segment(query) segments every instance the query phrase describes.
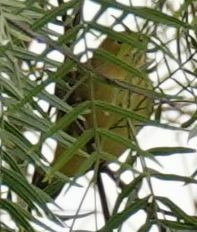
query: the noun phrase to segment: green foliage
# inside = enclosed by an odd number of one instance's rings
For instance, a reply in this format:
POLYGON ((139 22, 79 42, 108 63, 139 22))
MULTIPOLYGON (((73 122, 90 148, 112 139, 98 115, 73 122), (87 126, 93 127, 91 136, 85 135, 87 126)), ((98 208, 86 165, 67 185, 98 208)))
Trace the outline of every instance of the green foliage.
MULTIPOLYGON (((196 231, 197 225, 197 217, 188 215, 168 198, 155 195, 151 183, 152 177, 165 181, 178 181, 184 184, 196 184, 196 170, 192 176, 182 176, 169 173, 165 173, 149 168, 146 162, 146 158, 158 163, 157 156, 167 158, 176 154, 188 155, 196 151, 186 147, 154 147, 150 149, 144 150, 139 146, 136 135, 129 126, 131 139, 124 137, 104 128, 99 128, 95 125, 77 137, 69 128, 73 122, 84 122, 86 114, 94 108, 119 115, 127 120, 128 124, 133 120, 139 123, 140 127, 149 125, 174 131, 190 131, 189 138, 196 137, 196 70, 195 66, 196 44, 196 2, 191 0, 181 4, 176 12, 169 1, 151 1, 150 7, 126 6, 113 0, 91 0, 101 6, 92 20, 87 22, 82 14, 84 1, 72 0, 64 3, 60 0, 57 7, 48 1, 16 0, 0 0, 0 147, 1 168, 0 177, 0 213, 10 216, 14 222, 18 231, 38 231, 36 225, 47 231, 57 231, 41 221, 37 218, 44 216, 58 225, 63 226, 64 219, 54 213, 45 202, 50 202, 55 204, 52 195, 57 193, 64 183, 71 186, 82 187, 77 182, 77 177, 87 172, 92 167, 94 174, 89 185, 96 185, 99 173, 103 171, 111 177, 120 190, 111 213, 105 211, 106 205, 102 205, 105 224, 96 231, 111 231, 115 229, 121 230, 122 226, 137 212, 142 211, 146 213, 146 220, 138 231, 142 232, 151 231, 151 226, 156 225, 159 231, 176 232, 196 231), (80 77, 90 77, 97 81, 147 98, 154 102, 154 111, 151 118, 141 115, 134 111, 92 97, 89 101, 85 101, 78 104, 72 102, 72 94, 88 79, 80 77), (103 49, 93 49, 86 40, 87 33, 100 38, 103 34, 115 41, 127 44, 146 55, 145 65, 134 67, 123 60, 103 49), (122 81, 109 79, 87 63, 81 63, 81 58, 87 57, 91 52, 101 61, 105 60, 140 78, 151 77, 153 89, 147 89, 141 86, 122 81), (101 136, 120 144, 126 149, 131 148, 130 155, 123 164, 112 154, 100 150, 98 141, 101 136), (52 138, 60 145, 69 148, 52 168, 48 165, 47 154, 43 154, 42 147, 48 138, 52 138), (75 155, 76 152, 87 159, 79 167, 76 178, 71 179, 58 171, 75 155), (110 27, 99 23, 99 19, 108 8, 122 10, 122 14, 113 18, 115 23, 110 27), (30 165, 44 174, 44 180, 50 183, 47 187, 44 182, 38 183, 31 183, 27 177, 32 174, 27 171, 30 165), (150 189, 150 195, 143 198, 139 198, 139 192, 145 179, 150 189), (129 184, 124 183, 119 176, 126 171, 132 172, 133 178, 129 184), (44 51, 38 54, 30 49, 32 41, 45 46, 44 51), (132 37, 119 33, 114 30, 115 25, 121 25, 126 30, 132 30, 132 37), (132 15, 135 28, 130 29, 123 23, 128 14, 132 15), (85 44, 85 48, 77 55, 73 55, 73 49, 81 40, 85 44), (54 50, 64 55, 64 62, 49 56, 54 50), (83 148, 92 140, 97 144, 93 153, 83 148), (26 132, 31 132, 37 135, 37 143, 25 137, 26 132), (118 171, 112 171, 107 165, 112 162, 119 165, 118 171), (64 30, 63 34, 50 28, 49 23, 60 27, 64 30), (172 30, 172 36, 168 39, 162 31, 172 30), (142 171, 137 170, 135 164, 139 161, 142 166, 142 171), (54 85, 56 91, 48 92, 47 87, 54 85), (49 105, 46 110, 40 104, 41 100, 49 105), (177 114, 177 118, 169 117, 171 110, 177 114), (179 71, 184 77, 179 79, 174 75, 179 71), (177 44, 174 52, 171 48, 171 43, 177 44), (170 89, 164 87, 167 82, 171 83, 170 89), (155 59, 158 53, 162 54, 160 60, 155 59), (58 120, 53 120, 58 110, 58 120), (101 159, 104 164, 100 169, 101 159)), ((71 232, 77 218, 89 216, 89 214, 81 216, 79 208, 75 215, 66 217, 66 220, 74 219, 70 230, 71 232)), ((1 231, 13 231, 6 221, 0 221, 1 231)))

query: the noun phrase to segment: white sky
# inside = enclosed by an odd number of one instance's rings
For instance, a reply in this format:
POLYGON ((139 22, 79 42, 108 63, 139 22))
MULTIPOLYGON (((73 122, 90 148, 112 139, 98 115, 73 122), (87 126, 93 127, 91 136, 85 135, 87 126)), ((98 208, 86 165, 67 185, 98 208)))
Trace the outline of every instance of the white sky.
MULTIPOLYGON (((152 127, 146 127, 138 134, 138 139, 141 147, 145 149, 157 146, 181 146, 192 147, 196 149, 197 139, 195 138, 188 142, 188 133, 174 131, 152 127)), ((193 200, 197 194, 197 187, 193 185, 185 186, 181 183, 162 181, 154 179, 152 182, 155 194, 168 197, 181 208, 185 210, 189 214, 194 214, 195 212, 193 200)), ((197 161, 196 154, 179 154, 171 156, 158 158, 159 162, 163 165, 163 169, 150 160, 147 160, 148 166, 166 173, 172 173, 182 175, 190 175, 197 165, 197 161)), ((68 192, 66 196, 62 195, 57 199, 57 203, 65 209, 65 214, 74 214, 80 203, 83 194, 87 186, 87 182, 85 178, 82 178, 78 181, 84 185, 84 189, 74 187, 68 192)), ((136 232, 140 221, 144 220, 144 215, 142 211, 133 217, 124 226, 122 232, 136 232)), ((75 223, 75 229, 79 229, 88 230, 95 229, 95 217, 88 217, 75 223)), ((105 181, 106 191, 110 190, 110 196, 108 196, 109 205, 113 206, 113 203, 117 195, 117 190, 115 185, 109 178, 105 176, 104 181, 105 181)), ((92 188, 88 193, 82 207, 82 212, 86 213, 94 209, 94 202, 95 196, 92 188)), ((89 1, 86 0, 87 14, 85 14, 86 20, 91 20, 96 12, 99 8, 89 1)), ((100 23, 111 25, 112 21, 110 16, 113 12, 113 15, 119 16, 121 12, 120 11, 109 11, 100 19, 100 23)), ((99 206, 99 198, 97 194, 97 206, 98 213, 97 218, 99 223, 103 224, 102 212, 99 206)), ((142 196, 148 191, 148 187, 146 182, 140 192, 142 196)), ((96 45, 94 39, 91 35, 87 38, 93 41, 90 46, 98 47, 98 40, 96 45)), ((182 1, 174 1, 174 8, 178 10, 179 5, 182 1)), ((75 53, 80 51, 82 43, 75 48, 75 53)), ((130 179, 130 172, 123 176, 125 179, 130 179)), ((173 34, 173 29, 171 29, 167 32, 168 36, 173 34)), ((153 227, 150 232, 157 232, 157 228, 153 227)), ((143 1, 134 1, 139 5, 140 2, 143 6, 143 1)), ((71 231, 68 229, 62 229, 57 231, 71 231)), ((122 30, 122 28, 116 28, 116 30, 122 30)), ((133 19, 128 17, 128 21, 133 19)), ((123 1, 128 3, 130 1, 123 1)), ((172 49, 176 49, 173 46, 172 49)))
MULTIPOLYGON (((142 129, 138 135, 138 139, 141 147, 145 149, 157 146, 185 146, 197 149, 197 138, 193 138, 188 144, 188 133, 184 132, 171 131, 164 129, 151 127, 146 127, 142 129)), ((152 182, 155 194, 166 196, 168 197, 180 207, 190 214, 194 214, 195 212, 193 199, 197 194, 197 187, 195 186, 184 187, 181 183, 172 183, 161 181, 155 179, 152 182)), ((163 172, 184 175, 190 175, 197 165, 197 161, 196 154, 178 155, 159 158, 157 159, 163 164, 163 169, 151 161, 147 161, 148 166, 163 172)), ((57 202, 61 207, 65 209, 65 214, 74 214, 76 209, 79 205, 81 200, 81 195, 83 195, 87 185, 87 179, 82 178, 78 181, 85 187, 83 189, 74 187, 68 192, 66 196, 62 195, 58 197, 57 202)), ((139 225, 138 222, 143 220, 143 211, 134 217, 125 224, 122 232, 136 232, 139 225)), ((117 195, 117 189, 113 182, 107 177, 104 178, 108 198, 110 205, 113 206, 113 202, 117 195), (110 197, 108 193, 108 192, 110 192, 110 197)), ((87 217, 89 218, 76 222, 75 229, 90 230, 95 230, 95 217, 87 217)), ((88 193, 85 201, 83 205, 83 214, 95 209, 94 208, 95 193, 92 188, 88 193)), ((87 0, 85 6, 88 14, 85 14, 86 20, 91 20, 95 12, 98 8, 87 0)), ((120 12, 109 11, 100 20, 100 22, 109 24, 110 26, 112 17, 109 16, 112 12, 118 16, 120 12)), ((97 194, 98 220, 98 224, 103 223, 101 209, 99 206, 99 197, 97 194)), ((33 41, 31 48, 32 50, 40 52, 43 48, 37 43, 33 41)), ((57 52, 56 52, 52 55, 56 60, 58 56, 62 62, 64 57, 57 52)), ((142 195, 147 191, 147 186, 145 182, 140 194, 142 195)), ((174 1, 174 8, 178 10, 179 5, 182 1, 174 1)), ((62 228, 57 228, 58 232, 63 232, 71 231, 67 228, 61 229, 62 228)), ((150 1, 136 1, 134 2, 139 5, 145 2, 150 3, 150 1)), ((157 228, 152 228, 150 232, 157 232, 157 228)), ((126 179, 130 178, 129 172, 124 178, 126 179)), ((45 152, 50 152, 48 147, 45 147, 45 152)), ((130 1, 120 1, 128 4, 130 1)), ((27 135, 33 140, 32 139, 32 134, 27 135)), ((93 43, 94 46, 98 46, 98 44, 93 43)), ((121 30, 121 28, 116 28, 117 30, 121 30)), ((48 226, 51 223, 47 222, 48 226)), ((127 19, 131 21, 131 18, 127 19)), ((80 48, 78 47, 76 51, 80 48)))

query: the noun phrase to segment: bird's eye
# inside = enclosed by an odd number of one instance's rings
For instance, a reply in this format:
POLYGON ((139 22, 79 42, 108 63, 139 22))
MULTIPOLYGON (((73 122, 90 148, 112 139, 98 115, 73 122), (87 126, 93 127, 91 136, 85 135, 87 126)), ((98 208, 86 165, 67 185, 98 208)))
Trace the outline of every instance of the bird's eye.
POLYGON ((118 41, 117 42, 118 44, 122 44, 122 42, 118 41))

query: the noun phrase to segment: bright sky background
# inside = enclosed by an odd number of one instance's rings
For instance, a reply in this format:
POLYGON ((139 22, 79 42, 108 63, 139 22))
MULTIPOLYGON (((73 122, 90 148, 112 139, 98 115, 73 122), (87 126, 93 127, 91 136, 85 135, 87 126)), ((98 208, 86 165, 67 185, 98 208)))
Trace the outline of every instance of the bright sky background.
MULTIPOLYGON (((146 149, 157 146, 186 146, 196 148, 197 141, 196 138, 188 142, 188 133, 178 131, 171 131, 164 129, 152 127, 145 127, 138 135, 139 142, 142 148, 146 149)), ((169 197, 173 202, 190 214, 194 214, 195 212, 193 200, 197 194, 197 186, 184 186, 180 183, 159 181, 155 179, 152 182, 155 194, 169 197)), ((147 161, 148 166, 167 173, 172 173, 182 175, 190 175, 197 163, 196 154, 178 155, 179 154, 171 156, 158 158, 159 162, 163 165, 163 169, 148 159, 147 161)), ((79 182, 85 187, 82 189, 74 187, 64 196, 63 194, 57 199, 57 203, 63 208, 65 209, 65 214, 74 214, 80 203, 83 194, 89 182, 84 178, 80 178, 79 182)), ((133 217, 124 226, 123 232, 131 231, 136 232, 140 221, 144 220, 144 215, 142 211, 133 217)), ((91 189, 86 196, 85 201, 82 206, 82 212, 85 213, 89 212, 94 209, 95 201, 95 194, 93 189, 91 189)), ((80 220, 75 224, 75 229, 79 229, 88 230, 95 229, 95 217, 87 217, 86 219, 80 220)), ((113 206, 113 202, 117 195, 117 190, 115 185, 106 175, 104 179, 105 180, 106 192, 110 190, 110 194, 107 194, 111 206, 113 206)), ((85 20, 91 20, 95 13, 99 7, 89 1, 86 1, 84 12, 88 12, 85 16, 85 20)), ((109 9, 99 22, 101 23, 111 25, 113 19, 110 15, 112 14, 118 16, 122 13, 120 11, 116 11, 109 9)), ((101 211, 99 204, 99 196, 96 197, 98 214, 97 216, 98 224, 103 222, 101 211)), ((90 35, 86 37, 90 40, 90 46, 98 47, 99 41, 95 41, 95 39, 90 35)), ((141 192, 142 197, 148 190, 147 184, 145 182, 141 192)), ((75 53, 79 52, 80 49, 83 49, 83 42, 79 43, 75 49, 75 53)), ((125 180, 130 180, 131 176, 131 173, 127 173, 123 176, 125 180)), ((183 1, 174 1, 174 9, 179 8, 179 4, 183 1)), ((134 19, 131 15, 126 21, 130 22, 134 19)), ((143 5, 145 1, 135 1, 139 6, 139 3, 143 5)), ((150 232, 157 232, 157 228, 152 228, 150 232)), ((170 37, 170 33, 174 33, 170 29, 167 33, 170 37)), ((128 4, 130 1, 123 1, 128 4)), ((123 30, 117 27, 116 30, 123 30)), ((59 230, 57 231, 65 231, 65 229, 59 230)), ((148 5, 150 1, 146 1, 148 5)), ((58 56, 62 59, 64 57, 58 56)), ((55 55, 56 59, 57 55, 55 55)))
MULTIPOLYGON (((197 148, 197 139, 195 138, 188 142, 188 133, 184 132, 171 131, 164 129, 146 126, 148 127, 143 128, 138 135, 138 139, 141 147, 145 149, 157 146, 184 146, 197 148)), ((194 214, 195 212, 193 199, 197 196, 197 186, 184 187, 181 183, 172 183, 161 181, 154 179, 152 182, 155 194, 169 197, 172 200, 180 207, 190 214, 194 214)), ((197 159, 196 154, 178 155, 159 158, 157 159, 163 164, 163 169, 148 159, 147 161, 148 166, 166 173, 172 173, 182 175, 190 175, 191 173, 197 165, 197 159)), ((91 173, 89 173, 86 178, 81 178, 77 181, 85 187, 81 188, 72 187, 66 195, 62 194, 57 200, 57 203, 63 208, 65 215, 74 214, 81 201, 81 198, 88 184, 88 177, 90 177, 91 173)), ((141 211, 125 224, 122 232, 136 232, 140 221, 144 220, 144 215, 141 211)), ((94 210, 95 202, 95 196, 94 189, 91 188, 87 195, 82 207, 83 214, 94 210)), ((113 202, 117 195, 117 190, 115 185, 109 178, 105 176, 105 183, 108 200, 110 205, 113 206, 113 202)), ((88 218, 76 222, 75 229, 90 230, 95 230, 95 217, 86 217, 88 218)), ((84 11, 86 20, 91 20, 98 8, 99 7, 87 0, 86 2, 84 11)), ((119 11, 115 11, 110 9, 106 13, 99 22, 110 25, 113 19, 110 15, 112 14, 118 16, 122 13, 119 11)), ((99 205, 99 196, 97 195, 96 197, 98 225, 103 223, 101 209, 99 205)), ((35 51, 36 50, 40 53, 44 47, 43 47, 35 41, 31 44, 31 50, 35 51)), ((59 58, 59 61, 63 61, 63 56, 58 52, 53 52, 52 57, 55 59, 59 58)), ((90 36, 88 38, 90 41, 90 46, 98 46, 99 42, 90 36)), ((147 184, 145 182, 140 193, 142 197, 148 190, 147 184)), ((179 4, 183 2, 179 0, 174 1, 174 9, 179 8, 179 4)), ((81 49, 83 49, 83 44, 78 44, 75 50, 75 54, 81 49)), ((134 3, 143 5, 145 2, 149 5, 150 1, 139 1, 135 0, 134 3)), ((130 180, 131 174, 129 172, 124 175, 124 180, 130 180)), ((52 153, 48 146, 45 146, 43 152, 52 153)), ((62 229, 58 227, 58 232, 64 232, 71 231, 68 229, 62 229)), ((130 22, 134 19, 131 15, 126 21, 130 22)), ((150 232, 157 232, 157 228, 152 228, 150 232)), ((53 143, 52 147, 56 145, 51 139, 49 144, 53 143)), ((32 140, 32 134, 26 134, 32 140)), ((125 1, 120 1, 129 4, 129 0, 125 1)), ((117 27, 116 30, 123 30, 117 27)), ((170 35, 171 31, 169 30, 168 34, 170 35)), ((55 0, 50 1, 55 3, 55 0)), ((45 108, 44 101, 43 103, 42 103, 45 108)), ((67 224, 71 226, 71 223, 67 224)))
MULTIPOLYGON (((188 142, 188 133, 178 131, 171 131, 164 129, 146 126, 148 127, 143 128, 138 135, 138 139, 141 147, 145 149, 157 146, 184 146, 196 148, 197 140, 195 138, 188 142)), ((161 181, 154 179, 152 182, 155 194, 169 197, 176 204, 190 214, 194 214, 195 212, 193 200, 197 194, 197 187, 193 185, 194 186, 185 187, 180 183, 173 183, 161 181)), ((163 165, 163 169, 150 160, 147 160, 148 166, 166 173, 172 173, 182 175, 190 175, 197 163, 196 154, 178 155, 179 154, 171 156, 158 158, 159 162, 163 165)), ((74 187, 72 187, 66 195, 62 194, 57 200, 57 202, 61 207, 65 209, 65 213, 66 215, 75 213, 81 201, 81 198, 85 191, 88 184, 87 178, 81 178, 77 181, 85 187, 83 189, 74 187)), ((141 211, 133 217, 124 226, 123 232, 131 231, 136 232, 139 225, 139 221, 143 221, 144 215, 141 211)), ((82 206, 82 212, 86 213, 94 210, 95 200, 94 188, 91 188, 86 196, 85 201, 82 206)), ((95 217, 88 217, 85 219, 77 221, 74 228, 76 229, 91 230, 95 229, 95 217)), ((110 191, 110 195, 108 194, 108 200, 111 206, 113 206, 113 202, 117 195, 117 190, 115 185, 106 175, 104 179, 105 180, 106 192, 110 191)), ((91 20, 95 13, 99 7, 89 1, 86 1, 84 12, 85 12, 85 20, 91 20)), ((110 14, 118 16, 122 13, 120 11, 116 11, 109 9, 99 22, 101 23, 111 25, 113 19, 110 14)), ((96 196, 98 215, 97 214, 98 224, 103 222, 101 211, 99 204, 99 195, 96 196)), ((95 40, 90 34, 87 38, 90 40, 90 46, 94 46, 97 47, 100 42, 95 40)), ((147 184, 145 182, 141 192, 142 197, 148 190, 147 184)), ((60 61, 63 61, 63 56, 54 51, 53 55, 56 60, 58 56, 60 61)), ((83 49, 83 42, 79 43, 75 49, 75 54, 81 49, 83 49)), ((174 9, 179 8, 179 4, 183 1, 174 1, 174 9)), ((131 174, 127 172, 124 176, 124 180, 130 180, 131 174)), ((149 5, 150 1, 133 1, 134 2, 139 5, 139 3, 143 5, 145 2, 149 5)), ((32 50, 39 49, 38 45, 35 41, 32 45, 32 50)), ((131 15, 126 21, 130 22, 134 19, 131 15)), ((69 229, 66 230, 58 228, 58 232, 69 231, 69 229)), ((150 232, 157 232, 157 228, 152 228, 150 232)), ((128 4, 130 1, 120 1, 128 4)), ((117 27, 116 30, 123 30, 117 27)), ((170 30, 167 32, 170 37, 170 30)), ((90 172, 87 176, 91 176, 90 172)), ((71 226, 71 223, 67 224, 71 226)))

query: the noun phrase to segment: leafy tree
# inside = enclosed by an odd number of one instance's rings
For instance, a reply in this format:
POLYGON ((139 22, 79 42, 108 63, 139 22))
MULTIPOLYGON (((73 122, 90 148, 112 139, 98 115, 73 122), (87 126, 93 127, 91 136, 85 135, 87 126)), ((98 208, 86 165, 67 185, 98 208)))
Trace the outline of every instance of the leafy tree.
MULTIPOLYGON (((195 64, 196 46, 196 2, 191 0, 181 2, 177 9, 171 1, 160 0, 150 1, 148 6, 135 6, 131 0, 128 6, 111 0, 89 1, 98 5, 98 10, 91 20, 86 19, 89 12, 83 10, 87 1, 72 0, 68 1, 27 1, 0 0, 1 11, 0 16, 0 104, 1 125, 0 129, 1 149, 1 197, 0 201, 1 217, 0 223, 1 231, 27 231, 38 231, 37 226, 48 231, 57 231, 42 221, 41 217, 46 217, 61 227, 63 221, 74 219, 69 231, 73 231, 74 221, 94 213, 80 214, 80 209, 72 216, 60 216, 54 213, 47 203, 55 203, 54 199, 65 184, 79 187, 78 178, 92 169, 93 173, 88 186, 97 186, 101 201, 104 223, 97 227, 97 231, 111 231, 116 228, 120 232, 125 222, 142 209, 146 217, 138 231, 150 231, 154 224, 160 232, 177 231, 196 231, 197 225, 196 216, 187 215, 183 210, 166 197, 156 195, 152 187, 152 179, 156 178, 165 181, 179 181, 186 185, 196 184, 196 170, 189 176, 181 176, 170 173, 166 174, 150 168, 146 161, 151 160, 157 163, 157 156, 167 157, 179 153, 192 153, 196 151, 186 147, 155 147, 145 150, 140 147, 136 136, 139 129, 148 125, 161 128, 166 128, 172 131, 188 131, 190 138, 196 136, 196 69, 195 64), (120 191, 111 212, 107 201, 108 191, 103 185, 103 173, 111 178, 120 191), (48 161, 48 153, 43 151, 42 147, 50 138, 57 142, 56 159, 51 166, 48 161), (114 21, 111 25, 103 25, 100 21, 106 11, 111 8, 122 12, 118 16, 111 14, 114 21), (107 38, 101 48, 92 48, 87 36, 94 37, 94 41, 101 41, 104 34, 107 38), (144 181, 147 181, 150 193, 143 197, 138 196, 144 181), (121 162, 115 153, 119 154, 126 149, 130 149, 125 162, 121 162), (133 174, 128 185, 120 176, 127 171, 133 174), (31 50, 33 42, 41 45, 43 49, 31 50), (64 57, 63 61, 50 55, 55 52, 64 57), (118 164, 118 172, 110 168, 109 163, 118 164), (81 43, 85 46, 77 54, 73 53, 81 43), (13 228, 8 221, 9 215, 15 224, 13 228), (119 32, 115 30, 118 25, 126 32, 119 32), (140 162, 142 169, 138 171, 136 162, 140 162), (110 100, 112 95, 118 99, 115 103, 110 100), (172 117, 169 112, 176 112, 177 118, 172 117), (126 78, 119 78, 118 71, 126 78), (60 30, 54 29, 50 25, 56 26, 60 30), (171 87, 166 89, 165 84, 171 87), (45 102, 45 108, 41 102, 45 102), (36 139, 32 138, 36 133, 36 139)), ((85 231, 81 227, 79 231, 85 231)))

